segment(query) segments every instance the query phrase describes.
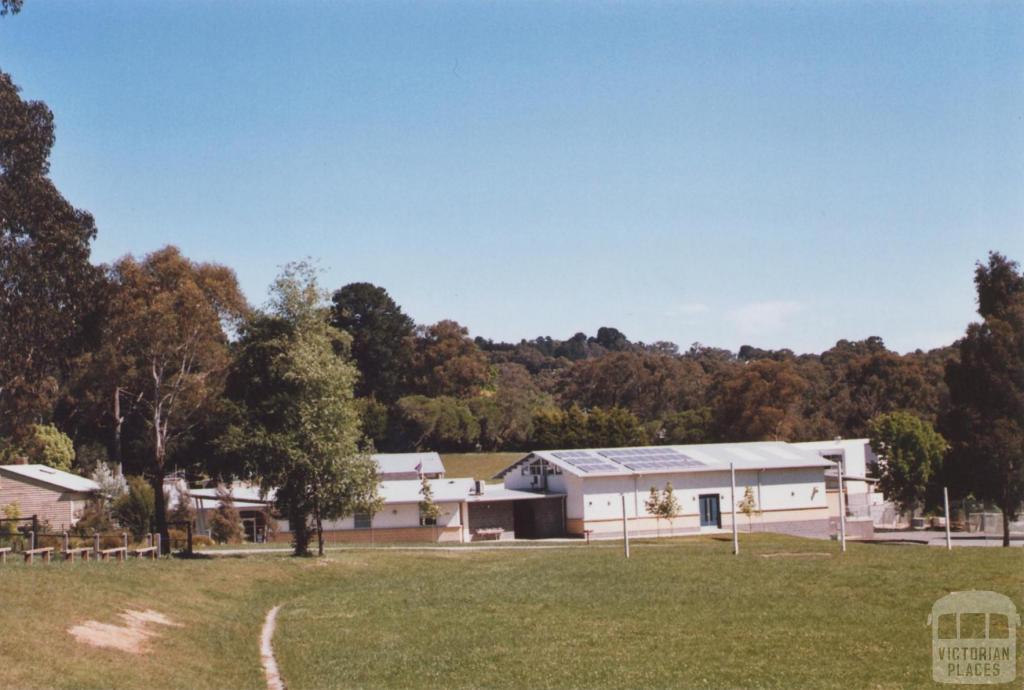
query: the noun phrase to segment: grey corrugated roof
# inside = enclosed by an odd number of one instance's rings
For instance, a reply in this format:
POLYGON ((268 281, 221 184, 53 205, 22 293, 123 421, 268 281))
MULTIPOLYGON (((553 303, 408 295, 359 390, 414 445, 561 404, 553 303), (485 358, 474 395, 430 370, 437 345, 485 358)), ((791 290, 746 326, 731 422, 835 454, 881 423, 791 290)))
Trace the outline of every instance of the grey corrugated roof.
POLYGON ((95 492, 100 490, 100 485, 90 479, 56 469, 40 464, 28 464, 24 465, 6 465, 0 466, 0 473, 26 478, 51 485, 64 490, 83 493, 95 492))
POLYGON ((380 474, 405 474, 417 472, 417 465, 422 465, 420 472, 426 474, 435 474, 444 473, 445 469, 439 453, 433 452, 417 452, 415 453, 390 453, 373 455, 373 459, 377 462, 380 474))
POLYGON ((833 467, 832 463, 823 459, 815 452, 783 442, 751 442, 740 443, 703 444, 602 449, 570 449, 534 451, 498 474, 500 478, 514 467, 531 458, 540 458, 570 474, 582 477, 646 475, 728 470, 731 463, 738 470, 778 469, 808 467, 833 467), (628 451, 640 451, 653 452, 659 449, 668 449, 691 460, 693 465, 683 468, 650 468, 638 471, 625 466, 622 461, 601 454, 609 451, 612 456, 628 451), (564 454, 587 454, 594 459, 593 469, 586 471, 566 459, 564 454))

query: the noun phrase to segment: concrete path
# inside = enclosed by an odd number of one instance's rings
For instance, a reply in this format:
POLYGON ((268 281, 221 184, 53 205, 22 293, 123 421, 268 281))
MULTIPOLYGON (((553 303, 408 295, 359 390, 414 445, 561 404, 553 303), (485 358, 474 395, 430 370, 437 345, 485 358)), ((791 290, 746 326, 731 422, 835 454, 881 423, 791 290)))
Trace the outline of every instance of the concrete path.
POLYGON ((272 640, 276 626, 276 619, 281 606, 279 605, 272 608, 267 615, 261 632, 260 645, 261 661, 265 674, 268 690, 285 690, 285 686, 280 676, 278 667, 273 654, 272 640))

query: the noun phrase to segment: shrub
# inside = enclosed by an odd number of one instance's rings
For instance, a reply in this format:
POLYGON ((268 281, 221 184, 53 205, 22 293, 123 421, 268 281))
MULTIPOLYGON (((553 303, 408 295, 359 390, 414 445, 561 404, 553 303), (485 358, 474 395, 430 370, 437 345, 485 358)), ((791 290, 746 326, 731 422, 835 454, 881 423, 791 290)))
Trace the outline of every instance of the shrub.
POLYGON ((135 538, 140 539, 149 531, 155 515, 155 501, 153 488, 141 477, 131 477, 128 481, 128 491, 114 501, 112 513, 117 522, 135 538))
POLYGON ((111 532, 114 528, 112 516, 107 504, 102 498, 95 498, 88 501, 82 511, 77 522, 72 529, 71 533, 85 538, 97 532, 111 532))
POLYGON ((222 486, 218 488, 218 506, 210 518, 210 530, 212 538, 219 543, 240 543, 242 539, 242 524, 240 515, 235 506, 231 493, 222 486))

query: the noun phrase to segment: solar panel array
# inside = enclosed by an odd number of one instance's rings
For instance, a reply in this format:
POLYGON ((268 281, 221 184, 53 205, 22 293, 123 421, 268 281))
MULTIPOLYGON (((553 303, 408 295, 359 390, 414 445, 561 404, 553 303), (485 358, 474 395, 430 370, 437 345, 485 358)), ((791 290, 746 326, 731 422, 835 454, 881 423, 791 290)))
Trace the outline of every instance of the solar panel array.
POLYGON ((665 447, 652 447, 650 448, 618 449, 598 451, 599 455, 606 457, 634 471, 660 471, 685 470, 704 466, 704 463, 698 461, 671 448, 665 447))
POLYGON ((621 472, 619 467, 606 461, 601 457, 585 451, 564 451, 553 453, 553 456, 571 465, 582 472, 586 473, 595 472, 621 472))

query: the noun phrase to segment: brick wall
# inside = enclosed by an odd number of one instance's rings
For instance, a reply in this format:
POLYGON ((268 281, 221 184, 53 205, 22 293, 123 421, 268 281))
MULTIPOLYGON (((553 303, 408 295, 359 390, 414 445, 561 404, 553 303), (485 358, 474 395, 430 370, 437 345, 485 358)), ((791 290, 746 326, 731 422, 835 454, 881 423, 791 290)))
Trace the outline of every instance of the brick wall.
MULTIPOLYGON (((403 528, 376 528, 372 530, 364 529, 325 530, 324 539, 326 543, 366 543, 377 542, 382 543, 405 542, 458 542, 462 541, 461 527, 407 527, 403 528)), ((273 542, 287 544, 292 542, 292 532, 279 532, 274 535, 273 542)), ((314 533, 311 537, 311 546, 315 546, 316 537, 314 533)))
POLYGON ((493 502, 474 502, 468 503, 468 526, 472 534, 476 529, 488 528, 503 528, 508 534, 514 532, 515 525, 514 516, 514 507, 512 501, 497 501, 493 502))

